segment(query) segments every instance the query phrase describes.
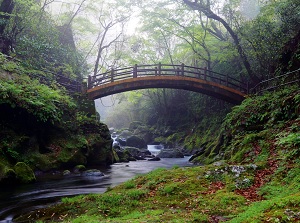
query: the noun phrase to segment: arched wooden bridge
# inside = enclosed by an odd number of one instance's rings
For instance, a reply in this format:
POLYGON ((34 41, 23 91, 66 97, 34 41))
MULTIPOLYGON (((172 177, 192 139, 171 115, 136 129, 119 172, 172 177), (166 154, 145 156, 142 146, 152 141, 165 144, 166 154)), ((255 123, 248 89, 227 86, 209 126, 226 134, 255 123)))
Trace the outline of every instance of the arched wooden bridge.
POLYGON ((112 69, 111 71, 99 74, 95 76, 89 76, 88 81, 88 88, 87 92, 90 99, 95 99, 114 94, 132 90, 151 88, 167 88, 182 89, 202 93, 235 104, 240 104, 248 92, 247 85, 238 80, 227 75, 225 75, 202 68, 187 66, 183 64, 179 65, 168 65, 159 63, 155 65, 137 65, 120 69, 112 69))

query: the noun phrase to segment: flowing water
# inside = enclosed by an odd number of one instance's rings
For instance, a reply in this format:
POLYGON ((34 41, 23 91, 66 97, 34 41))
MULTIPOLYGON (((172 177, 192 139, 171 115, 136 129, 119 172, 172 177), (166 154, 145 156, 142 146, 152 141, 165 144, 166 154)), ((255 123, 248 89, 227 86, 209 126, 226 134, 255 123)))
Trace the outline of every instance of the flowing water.
MULTIPOLYGON (((44 175, 37 178, 38 180, 36 183, 17 187, 6 188, 0 190, 0 222, 2 223, 6 222, 9 223, 13 222, 13 218, 18 215, 53 204, 59 201, 61 197, 93 193, 104 193, 108 187, 112 187, 132 178, 139 174, 144 174, 160 167, 166 168, 170 168, 174 166, 191 166, 188 161, 189 157, 184 158, 179 158, 161 159, 161 161, 138 161, 126 163, 117 163, 105 168, 97 168, 105 174, 105 176, 88 176, 80 174, 71 174, 67 176, 63 176, 59 174, 44 175)), ((153 153, 157 153, 160 148, 156 146, 148 146, 148 149, 153 153)))

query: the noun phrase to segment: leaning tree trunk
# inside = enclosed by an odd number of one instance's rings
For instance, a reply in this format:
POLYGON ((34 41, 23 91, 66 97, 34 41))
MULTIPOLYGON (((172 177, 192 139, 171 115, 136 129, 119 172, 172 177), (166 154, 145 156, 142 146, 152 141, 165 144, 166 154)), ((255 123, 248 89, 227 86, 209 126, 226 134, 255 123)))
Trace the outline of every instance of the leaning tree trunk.
POLYGON ((254 83, 256 83, 260 82, 260 78, 256 75, 253 72, 247 57, 240 43, 239 39, 237 35, 232 29, 226 21, 219 16, 213 12, 211 11, 210 7, 204 4, 202 0, 198 3, 198 1, 192 2, 188 0, 183 0, 185 4, 192 8, 192 9, 200 11, 204 13, 207 17, 217 21, 221 23, 224 26, 231 36, 236 46, 241 59, 248 74, 251 79, 254 83))
POLYGON ((0 51, 3 53, 8 55, 13 41, 8 35, 5 35, 5 29, 11 16, 11 14, 14 8, 14 4, 13 0, 3 0, 0 6, 0 20, 2 20, 1 24, 0 25, 0 51))

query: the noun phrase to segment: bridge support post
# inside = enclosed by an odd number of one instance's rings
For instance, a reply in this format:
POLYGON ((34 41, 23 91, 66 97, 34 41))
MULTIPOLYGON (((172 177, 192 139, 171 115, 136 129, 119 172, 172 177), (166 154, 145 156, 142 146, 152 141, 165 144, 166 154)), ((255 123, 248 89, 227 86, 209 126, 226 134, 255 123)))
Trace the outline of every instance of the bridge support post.
POLYGON ((161 63, 159 63, 158 66, 158 74, 160 77, 161 73, 161 63))
POLYGON ((114 75, 114 69, 112 67, 111 74, 111 82, 114 82, 114 77, 113 79, 114 75))
POLYGON ((133 78, 137 78, 137 64, 135 64, 133 68, 133 78))

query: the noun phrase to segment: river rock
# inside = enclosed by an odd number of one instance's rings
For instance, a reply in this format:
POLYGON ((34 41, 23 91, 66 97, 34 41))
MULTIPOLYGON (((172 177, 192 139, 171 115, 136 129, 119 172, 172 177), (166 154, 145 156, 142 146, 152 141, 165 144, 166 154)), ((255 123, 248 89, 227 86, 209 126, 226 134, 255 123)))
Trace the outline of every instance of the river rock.
POLYGON ((153 134, 148 127, 143 125, 139 125, 133 132, 134 135, 140 137, 138 138, 142 138, 146 143, 146 144, 150 144, 153 140, 153 134))
POLYGON ((162 158, 184 158, 184 154, 179 151, 180 150, 174 149, 163 149, 158 153, 157 157, 162 158))
POLYGON ((148 161, 160 161, 161 159, 160 158, 156 156, 156 157, 148 159, 148 161))
POLYGON ((116 140, 119 144, 121 146, 126 146, 126 139, 122 138, 116 138, 116 140))
POLYGON ((118 159, 118 160, 115 161, 118 162, 125 162, 134 161, 137 160, 132 158, 134 158, 130 153, 129 151, 123 148, 119 147, 114 147, 114 150, 117 155, 118 159))
POLYGON ((147 145, 146 144, 144 140, 136 136, 129 136, 131 137, 127 138, 126 143, 127 146, 141 148, 146 148, 147 145))
POLYGON ((86 170, 86 167, 83 165, 76 165, 74 168, 74 172, 77 173, 81 172, 86 170))
POLYGON ((0 163, 0 185, 11 185, 15 183, 16 179, 16 174, 14 170, 6 167, 0 163))
POLYGON ((68 170, 64 170, 63 172, 63 176, 66 176, 71 174, 72 173, 68 170))
POLYGON ((130 137, 131 135, 132 137, 132 132, 129 131, 129 130, 125 130, 121 132, 119 136, 121 138, 125 138, 126 139, 130 137))
POLYGON ((105 175, 99 170, 95 169, 91 169, 86 171, 85 172, 84 170, 83 175, 88 176, 95 176, 100 177, 105 175))
POLYGON ((136 158, 137 157, 145 158, 147 155, 151 155, 151 152, 147 149, 141 149, 139 148, 126 146, 126 147, 123 148, 128 151, 132 156, 136 158))
POLYGON ((16 174, 16 178, 22 183, 28 183, 35 182, 36 180, 33 170, 25 163, 23 162, 18 162, 14 167, 15 172, 16 174))

